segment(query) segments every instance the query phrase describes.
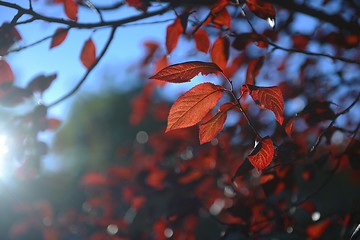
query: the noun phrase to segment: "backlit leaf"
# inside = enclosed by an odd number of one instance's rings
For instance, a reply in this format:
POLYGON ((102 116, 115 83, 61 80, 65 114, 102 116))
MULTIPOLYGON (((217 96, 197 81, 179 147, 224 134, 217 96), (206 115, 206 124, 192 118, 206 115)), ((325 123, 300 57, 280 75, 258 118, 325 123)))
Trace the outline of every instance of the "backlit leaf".
POLYGON ((271 162, 273 158, 274 154, 274 146, 272 141, 269 137, 265 137, 263 140, 258 143, 249 155, 248 158, 252 165, 260 171, 267 167, 271 162))
POLYGON ((66 39, 68 32, 68 30, 64 28, 60 28, 56 29, 56 30, 51 42, 50 49, 55 47, 59 45, 66 39))
POLYGON ((33 92, 39 92, 41 93, 47 89, 51 84, 54 79, 56 79, 57 75, 56 73, 48 76, 43 75, 43 74, 36 77, 28 84, 27 89, 33 92))
POLYGON ((69 19, 76 21, 78 20, 77 13, 78 15, 78 6, 75 2, 74 0, 64 0, 64 9, 66 14, 69 19))
POLYGON ((247 71, 246 76, 246 83, 254 85, 255 83, 255 78, 259 73, 264 61, 264 57, 261 57, 254 59, 249 62, 247 71))
POLYGON ((231 108, 235 106, 233 103, 225 103, 225 104, 221 106, 218 113, 208 121, 199 126, 200 132, 199 131, 200 138, 200 144, 202 144, 211 141, 222 129, 227 117, 227 113, 231 108))
POLYGON ((247 84, 243 86, 243 91, 248 92, 255 102, 258 105, 262 108, 265 108, 272 111, 275 115, 277 121, 281 124, 282 124, 284 119, 283 115, 284 109, 284 102, 283 98, 282 93, 279 87, 275 86, 269 87, 259 87, 248 84, 247 84))
POLYGON ((159 80, 175 83, 189 82, 189 81, 200 73, 206 75, 212 73, 218 73, 223 71, 214 63, 196 61, 192 61, 178 64, 171 65, 161 70, 161 71, 150 77, 150 79, 154 79, 159 80))
POLYGON ((227 61, 229 57, 229 42, 228 38, 224 37, 218 37, 215 41, 213 45, 213 47, 211 51, 211 58, 214 63, 218 65, 221 69, 225 69, 226 65, 227 65, 227 61))
POLYGON ((211 109, 215 107, 222 95, 223 87, 209 83, 203 83, 194 87, 178 98, 172 106, 168 118, 168 122, 166 132, 175 129, 189 127, 194 125, 201 121, 211 109))
POLYGON ((0 85, 7 83, 12 83, 14 80, 14 75, 12 70, 9 64, 4 60, 0 60, 0 85))
POLYGON ((168 54, 170 54, 176 47, 179 39, 184 30, 180 17, 177 17, 174 22, 173 24, 172 24, 167 27, 166 40, 166 46, 168 54))
POLYGON ((92 39, 88 39, 85 43, 82 49, 80 58, 81 60, 81 61, 86 68, 90 68, 95 63, 96 59, 96 48, 94 42, 93 43, 92 39))
POLYGON ((202 29, 198 29, 195 33, 194 35, 195 45, 196 43, 196 48, 200 51, 206 53, 208 53, 210 46, 210 41, 208 35, 206 31, 202 29))

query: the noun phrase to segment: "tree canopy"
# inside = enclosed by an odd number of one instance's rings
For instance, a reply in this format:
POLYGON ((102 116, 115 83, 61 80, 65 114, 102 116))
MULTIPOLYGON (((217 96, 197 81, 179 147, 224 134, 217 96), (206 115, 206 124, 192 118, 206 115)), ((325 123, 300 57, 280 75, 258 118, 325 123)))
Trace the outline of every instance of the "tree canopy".
MULTIPOLYGON (((126 0, 122 1, 52 0, 0 1, 0 8, 9 18, 0 23, 0 97, 1 111, 0 148, 1 166, 6 166, 12 184, 2 183, 9 194, 2 196, 1 239, 110 239, 115 240, 138 239, 359 239, 360 233, 356 229, 360 221, 359 153, 360 103, 360 2, 353 0, 289 1, 285 0, 221 0, 173 1, 126 0), (77 105, 67 119, 57 119, 51 115, 52 110, 74 97, 109 55, 130 43, 132 31, 135 27, 143 29, 144 37, 141 56, 133 63, 111 65, 116 70, 130 68, 139 80, 134 84, 121 75, 123 86, 137 86, 130 92, 116 93, 110 96, 90 95, 89 100, 77 105), (32 47, 59 65, 57 72, 51 72, 45 67, 28 81, 20 81, 16 63, 32 47), (58 152, 63 161, 71 159, 74 169, 64 168, 51 175, 42 169, 42 159, 53 152, 58 152), (62 76, 66 73, 64 56, 77 64, 72 67, 81 75, 71 86, 62 76), (53 147, 41 135, 50 131, 59 131, 53 147), (60 88, 55 95, 49 94, 59 81, 70 88, 60 88), (161 28, 163 36, 153 36, 150 26, 161 28), (48 31, 34 32, 40 26, 48 31), (122 31, 122 39, 118 38, 118 31, 122 31), (71 51, 59 51, 68 47, 71 51)), ((105 83, 99 79, 96 89, 105 83)))

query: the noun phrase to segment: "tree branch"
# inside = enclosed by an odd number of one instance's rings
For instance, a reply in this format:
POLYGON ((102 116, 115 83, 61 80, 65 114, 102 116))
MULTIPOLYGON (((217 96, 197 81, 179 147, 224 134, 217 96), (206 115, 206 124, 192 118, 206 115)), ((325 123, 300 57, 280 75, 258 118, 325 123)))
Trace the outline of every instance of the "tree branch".
POLYGON ((295 53, 299 53, 311 56, 316 56, 329 58, 333 60, 336 60, 354 64, 356 64, 360 65, 360 61, 349 59, 341 57, 335 56, 329 54, 323 53, 318 53, 306 51, 301 50, 293 48, 286 48, 278 45, 272 42, 268 41, 267 42, 267 43, 275 48, 275 50, 278 49, 284 51, 295 53))
POLYGON ((92 66, 88 69, 84 75, 75 87, 69 92, 62 97, 52 103, 50 103, 47 107, 49 108, 55 105, 56 105, 70 97, 75 93, 76 93, 83 83, 84 83, 88 76, 91 72, 94 69, 105 54, 107 51, 113 39, 117 28, 115 27, 113 27, 109 37, 102 51, 92 66))
POLYGON ((312 8, 304 4, 298 4, 294 1, 284 0, 263 0, 263 1, 271 3, 284 8, 288 9, 289 11, 298 12, 311 16, 319 20, 330 23, 338 28, 342 30, 346 30, 354 34, 359 34, 360 30, 360 25, 355 21, 348 21, 339 15, 331 15, 324 12, 323 11, 312 8))
POLYGON ((0 6, 4 6, 13 9, 17 10, 23 14, 31 15, 34 20, 41 20, 46 22, 63 24, 67 25, 72 28, 84 29, 88 29, 102 27, 115 27, 123 25, 127 23, 133 22, 147 18, 163 14, 172 9, 171 5, 166 6, 158 10, 152 12, 148 12, 118 20, 112 21, 93 23, 81 23, 73 21, 57 18, 45 16, 38 13, 30 9, 26 9, 16 4, 10 3, 4 1, 0 1, 0 6))

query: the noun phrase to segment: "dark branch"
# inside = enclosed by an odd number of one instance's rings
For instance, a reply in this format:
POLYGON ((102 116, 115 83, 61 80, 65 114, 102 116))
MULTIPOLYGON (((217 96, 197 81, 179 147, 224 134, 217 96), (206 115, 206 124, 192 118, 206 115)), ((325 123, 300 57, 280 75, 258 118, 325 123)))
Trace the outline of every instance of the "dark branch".
POLYGON ((313 17, 322 21, 330 23, 335 26, 341 30, 347 30, 347 31, 355 34, 359 34, 360 30, 360 25, 355 21, 348 21, 339 15, 331 15, 324 12, 323 11, 312 8, 304 4, 299 4, 294 1, 284 0, 263 0, 263 1, 272 3, 276 5, 284 8, 289 10, 290 11, 295 12, 299 12, 313 17))
POLYGON ((57 18, 50 17, 42 15, 30 9, 26 9, 16 4, 0 1, 0 6, 3 6, 17 10, 23 14, 31 15, 33 19, 37 20, 41 20, 46 22, 63 24, 67 25, 72 28, 87 29, 102 27, 115 27, 140 20, 159 15, 161 15, 167 12, 172 9, 171 5, 166 6, 158 10, 152 12, 148 12, 118 20, 112 21, 92 23, 81 23, 73 21, 57 18))
POLYGON ((75 93, 76 93, 83 83, 84 83, 88 76, 91 72, 94 69, 105 54, 107 51, 113 39, 117 28, 115 27, 113 27, 109 37, 102 51, 92 66, 88 69, 84 75, 75 87, 68 93, 59 99, 52 103, 48 105, 48 109, 49 108, 65 100, 70 97, 75 93))

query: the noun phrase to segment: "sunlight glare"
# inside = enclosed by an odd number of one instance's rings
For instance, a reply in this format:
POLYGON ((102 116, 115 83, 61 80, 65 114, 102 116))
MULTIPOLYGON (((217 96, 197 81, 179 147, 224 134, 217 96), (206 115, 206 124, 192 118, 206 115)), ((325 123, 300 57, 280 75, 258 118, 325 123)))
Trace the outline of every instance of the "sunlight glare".
POLYGON ((5 174, 7 165, 5 157, 9 150, 7 143, 7 136, 5 135, 0 134, 0 177, 1 177, 5 174))

